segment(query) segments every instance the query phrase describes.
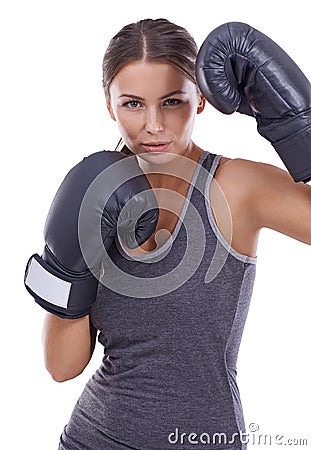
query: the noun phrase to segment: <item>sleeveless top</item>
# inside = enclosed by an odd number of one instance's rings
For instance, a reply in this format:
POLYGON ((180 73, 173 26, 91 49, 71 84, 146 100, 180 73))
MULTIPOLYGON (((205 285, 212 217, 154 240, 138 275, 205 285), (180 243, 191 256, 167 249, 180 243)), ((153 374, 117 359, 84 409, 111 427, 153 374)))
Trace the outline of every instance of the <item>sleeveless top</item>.
POLYGON ((196 166, 178 222, 171 236, 159 249, 141 256, 131 256, 116 239, 109 251, 104 266, 104 273, 98 291, 98 296, 91 313, 92 324, 100 331, 98 340, 105 347, 102 364, 87 384, 61 437, 61 449, 81 449, 107 450, 128 448, 141 450, 192 449, 245 449, 245 427, 239 392, 236 380, 238 351, 253 289, 257 259, 241 254, 233 249, 220 233, 211 211, 209 187, 222 156, 204 151, 196 166))

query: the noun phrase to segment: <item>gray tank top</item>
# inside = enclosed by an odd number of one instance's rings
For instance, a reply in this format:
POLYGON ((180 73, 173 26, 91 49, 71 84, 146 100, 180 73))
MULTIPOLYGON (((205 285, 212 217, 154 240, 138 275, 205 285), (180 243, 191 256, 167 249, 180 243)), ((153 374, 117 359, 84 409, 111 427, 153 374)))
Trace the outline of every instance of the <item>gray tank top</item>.
POLYGON ((179 220, 170 238, 158 250, 139 257, 130 256, 117 240, 108 253, 105 264, 105 271, 91 315, 92 322, 99 331, 99 342, 105 347, 102 364, 87 384, 63 433, 63 448, 107 450, 128 448, 143 450, 188 449, 245 449, 242 432, 246 432, 239 392, 236 381, 238 352, 255 279, 256 259, 243 255, 232 249, 220 232, 213 217, 209 197, 209 188, 221 157, 206 151, 201 156, 193 176, 179 220))

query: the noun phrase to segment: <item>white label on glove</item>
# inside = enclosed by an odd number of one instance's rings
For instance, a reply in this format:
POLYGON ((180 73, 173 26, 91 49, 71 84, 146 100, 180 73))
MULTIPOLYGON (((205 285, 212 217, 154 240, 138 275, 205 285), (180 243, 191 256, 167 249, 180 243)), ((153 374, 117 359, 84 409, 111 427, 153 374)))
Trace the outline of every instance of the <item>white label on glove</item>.
POLYGON ((44 268, 33 258, 30 263, 25 281, 25 284, 37 295, 44 300, 54 305, 62 307, 67 309, 71 284, 72 283, 62 280, 50 273, 44 268))

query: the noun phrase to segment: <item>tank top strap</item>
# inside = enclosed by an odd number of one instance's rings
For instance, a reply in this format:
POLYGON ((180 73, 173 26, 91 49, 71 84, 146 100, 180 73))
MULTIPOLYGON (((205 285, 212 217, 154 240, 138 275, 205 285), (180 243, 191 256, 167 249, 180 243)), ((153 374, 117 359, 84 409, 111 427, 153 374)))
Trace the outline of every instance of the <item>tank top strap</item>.
POLYGON ((211 229, 216 237, 219 245, 223 247, 224 251, 231 254, 236 259, 244 263, 257 264, 257 257, 252 257, 240 253, 231 247, 231 246, 224 237, 219 229, 214 217, 211 205, 210 192, 210 186, 220 162, 222 155, 207 152, 207 154, 202 163, 200 169, 196 182, 196 188, 205 196, 205 208, 208 219, 208 225, 211 229))
POLYGON ((199 169, 199 173, 195 181, 195 185, 200 192, 204 192, 209 191, 209 188, 219 164, 222 155, 211 153, 206 150, 202 156, 203 161, 199 169))

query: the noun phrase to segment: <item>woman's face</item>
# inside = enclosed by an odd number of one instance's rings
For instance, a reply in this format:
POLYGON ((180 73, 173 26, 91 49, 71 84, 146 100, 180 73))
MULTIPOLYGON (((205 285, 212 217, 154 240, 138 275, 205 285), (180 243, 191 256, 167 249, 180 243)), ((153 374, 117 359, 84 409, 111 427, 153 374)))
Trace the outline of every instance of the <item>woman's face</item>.
POLYGON ((139 61, 127 64, 117 73, 110 86, 110 97, 107 104, 111 117, 117 122, 124 142, 135 155, 144 155, 143 159, 156 163, 163 163, 167 162, 176 155, 186 156, 191 153, 192 143, 191 139, 194 123, 195 115, 203 111, 205 102, 204 98, 199 95, 195 84, 178 69, 171 65, 164 63, 139 61))

